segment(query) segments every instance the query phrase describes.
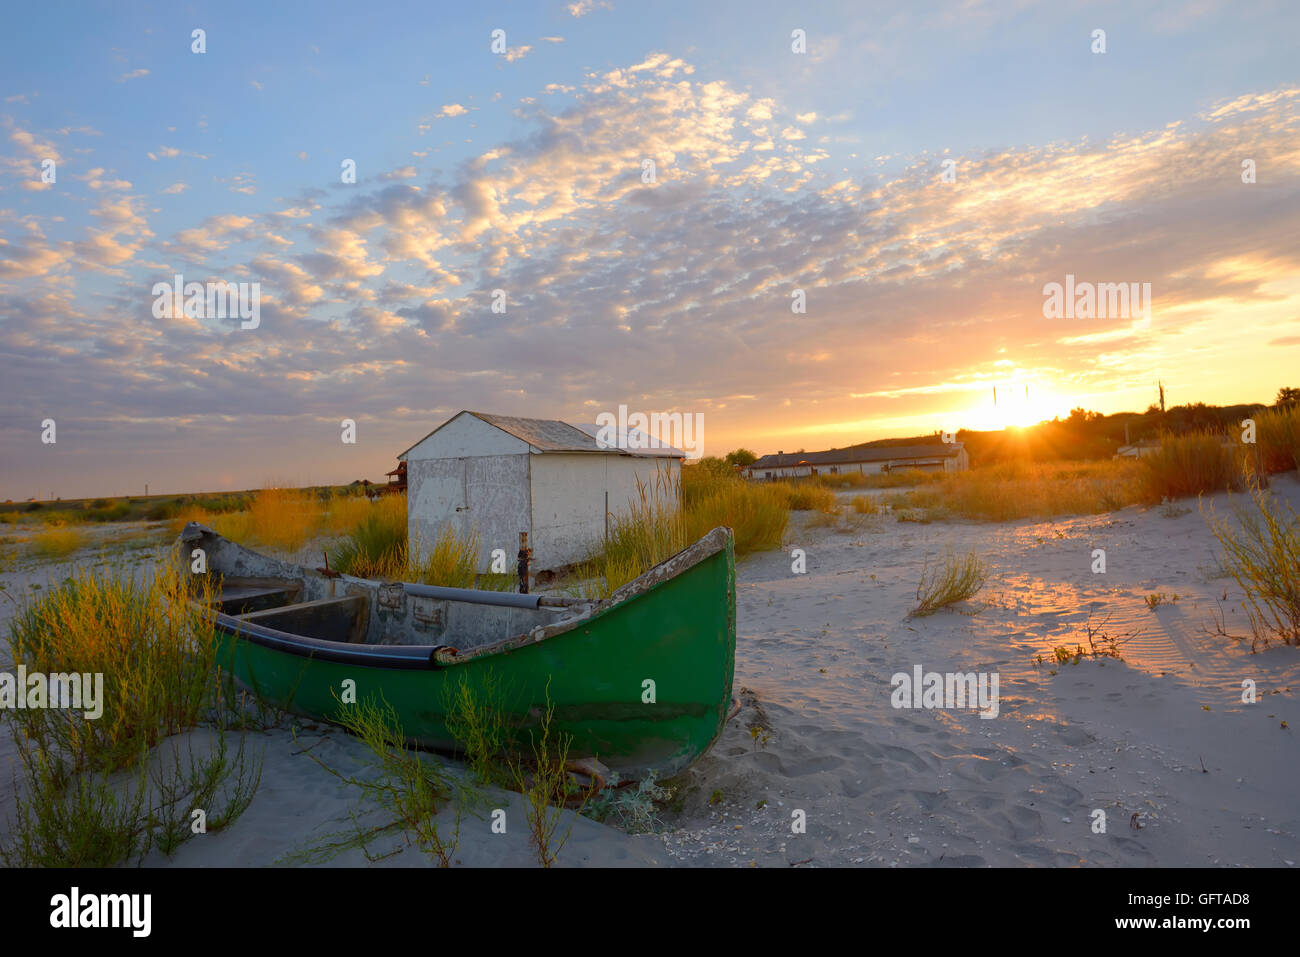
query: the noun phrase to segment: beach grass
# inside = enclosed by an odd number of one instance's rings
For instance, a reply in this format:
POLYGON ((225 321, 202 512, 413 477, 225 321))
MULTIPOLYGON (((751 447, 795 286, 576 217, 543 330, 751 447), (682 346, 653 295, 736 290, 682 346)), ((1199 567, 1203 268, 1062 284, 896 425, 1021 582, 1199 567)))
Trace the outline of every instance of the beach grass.
POLYGON ((527 756, 512 754, 509 765, 515 788, 522 794, 525 804, 525 817, 532 845, 539 864, 544 868, 551 867, 568 838, 577 819, 576 815, 570 818, 568 828, 561 832, 559 827, 571 798, 578 797, 577 814, 581 813, 590 798, 590 792, 581 792, 570 775, 567 766, 572 737, 553 729, 554 703, 549 699, 549 680, 545 704, 538 727, 529 731, 531 753, 527 756))
POLYGON ((689 545, 686 520, 681 505, 680 483, 670 474, 661 472, 649 484, 637 478, 637 497, 623 509, 607 516, 607 531, 604 541, 592 544, 585 559, 577 566, 576 577, 593 583, 586 589, 587 597, 607 597, 619 588, 689 545))
POLYGON ((191 584, 182 573, 165 566, 149 580, 141 581, 108 571, 76 570, 64 583, 31 602, 11 622, 9 638, 10 659, 42 674, 86 673, 103 675, 103 715, 93 720, 64 720, 59 709, 16 710, 10 713, 25 737, 45 751, 68 755, 74 770, 86 768, 115 770, 135 765, 141 752, 166 737, 198 725, 217 696, 215 658, 217 648, 214 623, 190 605, 191 587, 198 589, 198 600, 211 599, 210 584, 200 577, 191 584))
POLYGON ((979 469, 946 473, 922 487, 886 496, 884 501, 893 511, 911 515, 917 520, 953 517, 984 521, 1006 521, 1027 518, 1040 519, 1073 514, 1095 514, 1138 503, 1133 481, 1137 463, 1127 459, 1118 460, 1038 463, 1010 462, 979 469))
POLYGON ((382 579, 403 576, 408 563, 406 554, 407 524, 406 504, 403 496, 391 495, 367 506, 369 511, 361 512, 355 523, 347 533, 347 538, 332 551, 331 566, 334 570, 360 577, 382 579))
POLYGON ((811 510, 829 512, 836 510, 836 497, 830 489, 819 483, 804 481, 793 482, 774 482, 769 485, 775 492, 783 497, 786 506, 789 510, 798 511, 811 510))
POLYGON ((260 765, 246 759, 243 736, 233 758, 227 751, 224 735, 233 710, 227 686, 215 661, 217 648, 212 620, 189 600, 213 597, 206 578, 191 578, 178 567, 162 560, 153 578, 140 580, 112 572, 76 571, 59 586, 24 605, 10 624, 8 639, 11 660, 32 675, 82 675, 80 703, 75 691, 51 706, 4 710, 16 738, 17 779, 10 842, 0 850, 6 863, 16 866, 109 866, 142 855, 155 845, 168 854, 194 833, 188 826, 195 796, 203 798, 209 832, 224 826, 242 814, 260 783, 260 765), (206 757, 167 760, 160 746, 173 736, 205 725, 216 728, 219 747, 206 757))
POLYGON ((696 541, 713 528, 725 525, 733 530, 736 556, 780 547, 789 520, 789 513, 784 495, 767 482, 753 482, 734 476, 718 477, 696 476, 683 473, 683 497, 687 541, 696 541))
POLYGON ((1216 515, 1212 507, 1203 507, 1203 514, 1222 551, 1221 565, 1244 592, 1243 606, 1251 623, 1253 635, 1252 649, 1278 641, 1290 645, 1300 645, 1300 517, 1291 507, 1268 492, 1256 489, 1250 493, 1251 504, 1235 502, 1232 510, 1235 523, 1216 515))
POLYGON ((874 515, 880 513, 880 508, 872 497, 865 495, 860 495, 853 497, 850 504, 852 509, 856 514, 863 515, 874 515))
POLYGON ((476 691, 462 673, 457 683, 444 685, 445 705, 448 730, 459 744, 465 759, 479 784, 487 786, 508 784, 510 773, 502 759, 508 744, 505 717, 500 707, 501 691, 499 678, 489 670, 483 679, 481 691, 476 691))
POLYGON ((949 550, 941 562, 933 565, 927 561, 923 569, 916 593, 917 604, 910 613, 910 617, 923 617, 970 598, 982 588, 987 578, 988 568, 974 550, 959 556, 949 550))
POLYGON ((1171 499, 1240 488, 1243 483, 1242 462, 1239 450, 1225 443, 1219 434, 1210 432, 1194 432, 1181 435, 1164 435, 1152 454, 1145 454, 1136 460, 1137 466, 1134 476, 1134 495, 1145 504, 1158 504, 1167 498, 1171 499))
POLYGON ((1256 446, 1258 450, 1261 472, 1276 473, 1300 468, 1300 405, 1290 405, 1265 410, 1254 417, 1256 425, 1256 446))
POLYGON ((57 525, 48 527, 32 536, 29 547, 34 556, 44 560, 60 560, 66 558, 83 548, 87 543, 87 535, 75 527, 57 525))
POLYGON ((451 867, 459 843, 461 820, 460 803, 453 800, 456 784, 437 759, 407 746, 397 711, 381 696, 377 699, 367 699, 356 703, 340 704, 334 720, 364 743, 370 754, 366 776, 344 775, 308 751, 304 752, 327 772, 361 791, 363 802, 380 811, 387 820, 367 829, 353 817, 355 833, 342 841, 308 850, 302 857, 311 862, 323 861, 344 849, 359 847, 373 861, 367 846, 374 837, 398 830, 443 867, 451 867), (455 808, 448 831, 440 826, 440 813, 449 805, 455 808))

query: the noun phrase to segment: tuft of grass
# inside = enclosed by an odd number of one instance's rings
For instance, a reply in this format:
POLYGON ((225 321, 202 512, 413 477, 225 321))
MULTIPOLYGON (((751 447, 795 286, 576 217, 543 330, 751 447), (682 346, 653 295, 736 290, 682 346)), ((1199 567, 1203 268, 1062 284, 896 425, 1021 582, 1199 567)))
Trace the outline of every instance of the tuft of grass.
POLYGON ((1261 468, 1265 473, 1277 473, 1300 468, 1300 404, 1264 410, 1253 417, 1256 423, 1256 442, 1261 468))
POLYGON ((365 504, 368 509, 356 523, 343 543, 335 549, 331 557, 331 567, 344 573, 366 578, 404 579, 408 564, 407 543, 407 518, 405 497, 398 495, 389 495, 372 504, 365 504))
POLYGON ((1124 459, 1095 462, 1055 462, 1034 464, 1016 461, 961 472, 939 473, 923 487, 887 496, 885 502, 895 511, 905 511, 915 517, 955 517, 985 521, 1007 521, 1025 518, 1044 519, 1071 514, 1094 514, 1121 508, 1139 501, 1133 487, 1134 461, 1124 459))
MULTIPOLYGON (((554 705, 550 700, 548 678, 546 701, 539 726, 529 731, 531 759, 513 755, 510 762, 511 773, 515 786, 525 799, 525 816, 534 850, 539 864, 545 868, 551 867, 568 838, 577 819, 576 815, 570 818, 569 826, 556 841, 556 834, 570 798, 579 790, 566 769, 572 736, 555 732, 553 725, 554 705)), ((581 813, 590 797, 590 793, 583 793, 576 810, 581 813)))
POLYGON ((811 510, 830 512, 836 510, 836 497, 830 489, 819 483, 804 481, 794 482, 772 482, 771 487, 784 498, 786 507, 791 510, 811 510))
POLYGON ((970 598, 982 588, 987 578, 988 568, 973 550, 960 557, 949 550, 940 566, 932 566, 927 559, 916 591, 917 605, 910 613, 911 617, 927 616, 939 610, 970 598))
POLYGON ((331 494, 324 502, 323 530, 334 535, 345 535, 353 533, 377 511, 388 514, 399 513, 402 526, 406 521, 406 501, 404 495, 385 495, 373 503, 364 494, 355 493, 331 494))
POLYGON ((1236 451, 1223 443, 1222 436, 1209 432, 1198 432, 1182 435, 1163 435, 1155 453, 1138 457, 1135 478, 1136 497, 1149 504, 1157 504, 1167 498, 1185 497, 1239 488, 1242 483, 1241 465, 1236 451))
POLYGON ((435 759, 426 757, 406 746, 404 734, 396 710, 381 697, 378 702, 369 700, 340 706, 335 720, 364 743, 371 753, 372 775, 365 777, 345 776, 306 751, 323 768, 344 782, 361 789, 365 800, 380 808, 390 819, 384 824, 365 833, 358 827, 358 839, 363 847, 367 837, 392 830, 401 830, 409 843, 413 842, 444 867, 450 867, 459 843, 461 817, 458 803, 452 802, 454 784, 435 759), (439 808, 451 802, 456 808, 452 830, 448 833, 441 832, 438 822, 439 808))
POLYGON ((880 510, 871 496, 865 495, 860 495, 854 497, 851 501, 852 510, 856 513, 862 515, 871 515, 878 514, 880 510))
POLYGON ((414 576, 413 580, 429 584, 465 588, 475 588, 477 574, 476 563, 481 546, 477 529, 462 534, 448 523, 440 529, 439 534, 426 553, 420 559, 412 559, 411 566, 414 576))
POLYGON ((650 486, 637 478, 638 497, 625 510, 608 516, 608 532, 604 542, 593 546, 578 570, 578 577, 597 581, 589 597, 605 597, 689 545, 687 525, 681 506, 681 487, 670 473, 659 472, 650 486))
POLYGON ((733 529, 736 556, 779 547, 789 521, 789 514, 783 494, 767 482, 753 482, 737 477, 712 478, 684 472, 683 491, 687 541, 695 542, 713 528, 723 526, 733 529))
POLYGON ((216 661, 217 646, 212 620, 190 598, 193 587, 201 598, 211 599, 210 582, 191 579, 169 563, 159 562, 161 570, 148 582, 83 570, 20 609, 9 628, 10 660, 47 675, 88 675, 98 701, 81 700, 82 711, 59 707, 5 710, 4 718, 13 722, 21 787, 15 787, 15 814, 10 843, 0 850, 7 863, 22 866, 109 866, 146 853, 155 843, 168 853, 193 831, 179 828, 176 805, 197 796, 205 801, 209 831, 222 827, 243 812, 260 782, 260 763, 253 775, 242 749, 230 760, 222 737, 215 757, 185 766, 178 760, 159 766, 150 785, 149 756, 167 737, 209 723, 223 736, 231 698, 216 661), (234 776, 234 784, 220 813, 213 806, 219 790, 234 776))
POLYGON ((500 691, 498 679, 489 671, 482 680, 482 689, 476 691, 470 684, 466 676, 462 673, 457 684, 446 686, 446 709, 448 730, 460 745, 477 781, 483 785, 503 785, 508 783, 509 774, 500 760, 508 744, 505 717, 499 705, 500 691))
POLYGON ((139 861, 149 850, 151 843, 147 780, 143 764, 134 776, 134 786, 115 785, 102 774, 82 774, 69 777, 60 760, 41 750, 19 751, 26 795, 15 797, 16 812, 11 821, 11 840, 0 848, 0 860, 8 867, 111 867, 130 860, 139 861))
POLYGON ((97 719, 68 720, 68 713, 55 709, 16 709, 9 713, 27 739, 43 750, 71 757, 73 769, 94 768, 120 769, 134 765, 142 752, 168 736, 198 725, 219 695, 216 664, 217 645, 214 622, 189 603, 191 586, 199 589, 199 601, 211 601, 211 584, 202 578, 192 585, 185 573, 167 567, 144 583, 108 572, 77 570, 59 586, 21 610, 11 623, 9 637, 11 660, 43 674, 84 673, 103 675, 103 714, 97 719))
POLYGON ((51 526, 34 535, 31 540, 31 550, 36 556, 48 560, 57 560, 65 558, 83 548, 87 542, 86 535, 77 528, 65 526, 51 526))
POLYGON ((1233 506, 1236 525, 1215 515, 1212 507, 1202 513, 1223 551, 1222 566, 1240 587, 1245 595, 1243 606, 1250 620, 1254 637, 1252 651, 1261 643, 1266 647, 1275 639, 1289 645, 1300 645, 1300 518, 1293 509, 1267 491, 1255 490, 1250 494, 1255 509, 1239 504, 1233 506))

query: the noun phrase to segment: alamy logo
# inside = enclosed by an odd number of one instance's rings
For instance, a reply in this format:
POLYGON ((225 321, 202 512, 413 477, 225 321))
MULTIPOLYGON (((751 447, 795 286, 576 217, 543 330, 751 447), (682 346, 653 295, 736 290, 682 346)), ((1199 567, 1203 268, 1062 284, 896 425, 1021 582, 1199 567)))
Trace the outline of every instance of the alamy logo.
POLYGON ((173 284, 158 282, 151 288, 154 296, 153 317, 160 319, 181 315, 195 319, 214 319, 239 318, 241 329, 256 329, 260 324, 260 282, 231 283, 223 281, 203 283, 195 282, 185 283, 181 274, 175 274, 173 284))
POLYGON ((81 894, 78 887, 73 886, 69 894, 56 894, 51 899, 50 925, 55 928, 131 928, 135 937, 148 937, 151 931, 151 894, 81 894))
POLYGON ((99 719, 103 713, 103 673, 57 673, 46 675, 40 672, 28 672, 25 665, 19 665, 16 674, 0 671, 0 709, 35 709, 58 708, 84 711, 84 717, 90 720, 99 719))
POLYGON ((923 673, 923 668, 918 663, 911 674, 903 672, 895 673, 891 679, 892 692, 891 703, 895 709, 979 709, 981 719, 997 718, 999 712, 999 673, 923 673))
POLYGON ((1043 288, 1044 301, 1043 314, 1045 318, 1087 319, 1094 318, 1131 319, 1135 327, 1145 328, 1149 326, 1151 303, 1151 283, 1108 283, 1076 282, 1074 274, 1067 274, 1065 284, 1054 282, 1045 284, 1043 288))
POLYGON ((703 452, 703 413, 628 413, 627 405, 619 405, 618 413, 604 412, 597 415, 597 443, 600 448, 610 449, 639 450, 659 448, 676 448, 692 459, 699 458, 703 452))

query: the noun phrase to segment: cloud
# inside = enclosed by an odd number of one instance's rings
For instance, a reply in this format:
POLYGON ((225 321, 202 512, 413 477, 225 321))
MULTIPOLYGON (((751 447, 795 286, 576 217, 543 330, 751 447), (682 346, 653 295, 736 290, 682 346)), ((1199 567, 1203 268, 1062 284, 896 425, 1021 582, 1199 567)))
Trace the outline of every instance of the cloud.
MULTIPOLYGON (((871 422, 924 431, 1003 380, 1038 376, 1066 392, 1108 394, 1147 387, 1153 366, 1190 377, 1211 355, 1250 368, 1270 360, 1263 340, 1295 345, 1269 312, 1296 306, 1283 279, 1300 273, 1293 223, 1300 183, 1300 99, 1269 90, 1184 122, 1091 142, 1081 139, 957 153, 957 182, 942 183, 938 156, 923 154, 879 168, 846 170, 804 140, 782 138, 804 120, 778 97, 758 98, 665 52, 575 80, 561 106, 546 96, 518 109, 519 132, 423 178, 413 166, 395 165, 359 186, 239 201, 267 211, 194 218, 157 241, 144 220, 150 207, 103 169, 91 168, 104 190, 69 182, 95 208, 91 229, 0 212, 0 305, 0 349, 8 358, 3 394, 41 402, 59 381, 78 408, 112 410, 123 431, 193 416, 168 449, 193 431, 197 448, 263 436, 242 455, 255 463, 292 460, 291 438, 330 416, 371 417, 373 440, 395 451, 462 406, 549 415, 625 401, 703 411, 762 435, 831 427, 853 440, 871 422), (148 284, 181 269, 261 282, 263 326, 252 333, 151 319, 148 284), (1150 281, 1158 304, 1149 333, 1101 321, 1046 322, 1041 287, 1068 274, 1092 281, 1150 281), (1242 185, 1235 173, 1245 155, 1270 172, 1267 188, 1242 185), (491 312, 493 289, 507 291, 508 314, 491 312), (807 293, 808 313, 791 314, 791 291, 807 293), (655 183, 641 181, 646 158, 655 160, 655 183), (726 399, 755 395, 741 412, 726 399)), ((9 152, 28 163, 47 138, 31 133, 9 152)), ((193 198, 220 202, 221 190, 252 184, 242 172, 193 198)))
POLYGON ((177 182, 167 187, 160 191, 162 194, 169 195, 177 195, 182 193, 189 188, 188 184, 181 182, 177 182))
POLYGON ((118 82, 125 82, 132 79, 141 78, 148 75, 150 71, 147 69, 139 68, 123 74, 118 78, 118 82))
POLYGON ((613 5, 607 0, 578 0, 567 5, 567 11, 574 17, 581 17, 597 9, 613 9, 613 5))
POLYGON ((169 158, 184 157, 204 160, 209 159, 207 155, 181 150, 177 148, 164 146, 160 146, 156 152, 147 152, 146 155, 151 161, 156 161, 162 158, 169 158))
POLYGON ((507 62, 512 62, 523 59, 533 48, 531 45, 524 45, 517 47, 508 47, 504 55, 507 62))

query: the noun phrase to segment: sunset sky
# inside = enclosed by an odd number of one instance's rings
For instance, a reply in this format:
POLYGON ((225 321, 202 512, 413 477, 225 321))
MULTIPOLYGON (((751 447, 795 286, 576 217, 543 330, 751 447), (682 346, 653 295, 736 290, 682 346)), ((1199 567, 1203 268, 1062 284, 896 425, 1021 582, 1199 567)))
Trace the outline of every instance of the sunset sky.
POLYGON ((107 495, 379 480, 400 452, 462 408, 587 423, 616 409, 703 414, 705 454, 826 448, 883 437, 1027 423, 1082 407, 1103 412, 1146 409, 1163 380, 1170 403, 1271 401, 1279 387, 1300 385, 1300 14, 1293 3, 767 3, 763 2, 263 3, 68 3, 9 7, 0 45, 0 498, 107 495), (260 283, 260 326, 155 311, 154 284, 184 280, 260 283), (1044 285, 1078 282, 1151 284, 1151 320, 1044 318, 1044 285), (340 441, 342 419, 356 420, 357 444, 340 441), (42 420, 56 420, 57 442, 42 444, 42 420), (506 291, 506 313, 492 312, 494 289, 506 291), (192 52, 193 30, 205 30, 206 53, 192 52), (356 183, 340 181, 346 159, 355 160, 356 183), (793 30, 806 32, 806 53, 792 51, 793 30), (794 290, 805 293, 806 312, 791 312, 794 290), (505 53, 491 52, 496 29, 505 30, 505 53))

